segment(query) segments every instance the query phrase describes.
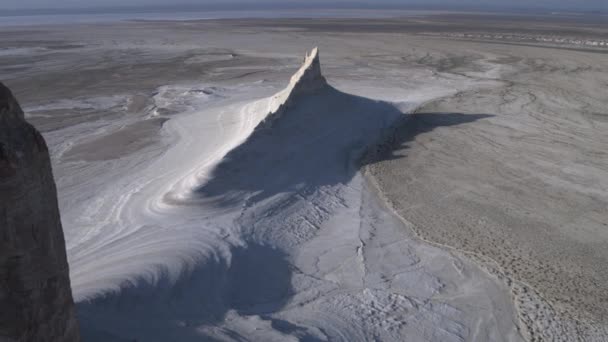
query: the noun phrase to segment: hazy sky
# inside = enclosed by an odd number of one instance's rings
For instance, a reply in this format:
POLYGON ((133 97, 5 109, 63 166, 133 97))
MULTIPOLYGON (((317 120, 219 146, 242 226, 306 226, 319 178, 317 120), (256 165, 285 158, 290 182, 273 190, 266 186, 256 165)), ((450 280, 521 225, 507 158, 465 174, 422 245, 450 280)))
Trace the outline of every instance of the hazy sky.
MULTIPOLYGON (((527 8, 525 7, 541 8, 549 10, 599 10, 608 11, 608 0, 487 0, 383 0, 379 1, 375 0, 335 0, 331 1, 311 0, 306 1, 298 0, 262 0, 267 9, 270 4, 279 7, 309 5, 331 6, 332 4, 347 5, 361 5, 374 6, 382 4, 403 5, 426 5, 439 6, 443 5, 451 7, 470 6, 479 5, 483 7, 527 8)), ((231 4, 246 3, 250 8, 262 2, 258 0, 183 0, 179 1, 169 0, 0 0, 0 10, 43 8, 53 9, 64 8, 83 8, 137 6, 147 5, 168 7, 173 3, 202 5, 219 4, 225 7, 231 4)))

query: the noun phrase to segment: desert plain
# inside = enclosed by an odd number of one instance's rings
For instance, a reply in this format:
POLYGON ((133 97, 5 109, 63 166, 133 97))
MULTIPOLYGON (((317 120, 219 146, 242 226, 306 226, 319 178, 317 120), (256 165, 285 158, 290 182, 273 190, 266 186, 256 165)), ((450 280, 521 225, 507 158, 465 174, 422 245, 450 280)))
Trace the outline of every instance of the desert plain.
POLYGON ((0 76, 21 102, 29 122, 41 131, 50 146, 75 298, 83 336, 88 341, 262 341, 575 341, 604 341, 608 339, 608 49, 608 18, 600 15, 502 15, 487 13, 418 13, 393 17, 189 20, 145 20, 0 27, 0 76), (302 58, 317 46, 320 71, 302 66, 302 58), (307 94, 295 96, 300 75, 307 94))

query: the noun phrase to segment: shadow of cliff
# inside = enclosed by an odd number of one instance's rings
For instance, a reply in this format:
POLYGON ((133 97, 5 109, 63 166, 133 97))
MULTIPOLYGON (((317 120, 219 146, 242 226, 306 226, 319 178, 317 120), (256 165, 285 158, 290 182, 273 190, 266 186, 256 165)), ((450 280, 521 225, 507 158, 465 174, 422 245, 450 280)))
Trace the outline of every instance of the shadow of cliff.
POLYGON ((240 145, 227 154, 212 172, 211 179, 193 191, 197 196, 216 200, 215 205, 234 205, 245 199, 254 202, 261 201, 279 193, 288 193, 347 183, 357 171, 360 165, 378 161, 382 158, 395 158, 386 151, 387 145, 382 142, 383 153, 376 153, 372 159, 361 156, 384 137, 395 147, 413 140, 416 135, 431 131, 436 128, 469 123, 490 116, 452 113, 434 113, 404 114, 398 105, 348 94, 329 86, 323 90, 299 99, 269 126, 261 125, 240 145), (395 136, 390 138, 390 132, 395 132, 395 136))
POLYGON ((421 112, 402 116, 385 134, 383 139, 382 137, 377 144, 373 144, 361 158, 360 163, 361 166, 373 164, 384 161, 398 159, 407 157, 401 153, 396 155, 396 151, 402 151, 408 149, 410 144, 419 135, 430 132, 439 127, 445 127, 456 126, 474 122, 481 119, 493 117, 495 115, 487 114, 473 114, 451 113, 427 112, 421 112))
MULTIPOLYGON (((184 275, 175 284, 164 277, 154 284, 141 280, 123 288, 120 292, 77 304, 78 314, 83 323, 81 329, 86 341, 181 341, 185 342, 207 340, 205 332, 198 329, 202 326, 212 326, 224 320, 231 309, 242 315, 258 315, 275 324, 273 319, 265 317, 283 307, 293 292, 291 285, 292 269, 284 253, 272 247, 254 243, 246 245, 233 247, 230 252, 232 260, 228 263, 224 258, 211 259, 184 275), (136 320, 141 329, 134 329, 132 320, 136 320), (112 327, 112 331, 101 331, 99 327, 112 327)), ((238 336, 231 336, 235 340, 239 340, 238 336)), ((225 335, 235 332, 226 331, 225 335)))

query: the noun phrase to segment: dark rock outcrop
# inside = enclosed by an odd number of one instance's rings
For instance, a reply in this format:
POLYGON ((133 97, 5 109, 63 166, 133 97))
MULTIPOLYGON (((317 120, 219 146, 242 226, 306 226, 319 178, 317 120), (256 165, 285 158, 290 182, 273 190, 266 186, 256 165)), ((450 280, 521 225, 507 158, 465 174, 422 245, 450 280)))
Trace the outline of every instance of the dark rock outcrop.
POLYGON ((23 112, 9 89, 0 82, 0 342, 17 341, 79 341, 80 337, 75 315, 75 310, 71 290, 64 238, 58 208, 56 188, 53 178, 49 153, 44 139, 36 129, 25 121, 23 112))

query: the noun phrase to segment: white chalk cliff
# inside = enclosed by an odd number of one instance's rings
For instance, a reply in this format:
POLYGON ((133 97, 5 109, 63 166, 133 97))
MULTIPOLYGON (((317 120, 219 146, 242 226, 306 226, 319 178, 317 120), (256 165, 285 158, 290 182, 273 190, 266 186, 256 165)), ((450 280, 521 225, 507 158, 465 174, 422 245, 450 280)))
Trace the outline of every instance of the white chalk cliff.
MULTIPOLYGON (((170 119, 165 132, 177 142, 148 166, 135 168, 123 180, 103 185, 111 188, 103 199, 117 217, 92 229, 83 254, 71 258, 75 279, 75 293, 90 300, 79 304, 83 336, 88 341, 183 341, 216 340, 284 341, 297 340, 326 341, 402 341, 404 336, 411 340, 434 341, 490 340, 508 330, 485 335, 495 324, 497 317, 478 307, 496 308, 498 298, 485 295, 486 278, 477 278, 477 271, 448 253, 408 238, 401 223, 369 191, 360 170, 359 157, 404 115, 400 105, 345 93, 329 85, 321 74, 318 49, 314 49, 283 90, 270 97, 236 107, 232 104, 170 119)), ((505 325, 512 326, 511 314, 505 314, 505 325)))
POLYGON ((288 108, 300 97, 317 92, 328 86, 327 82, 321 72, 319 54, 319 50, 316 46, 311 52, 306 54, 302 65, 296 73, 291 78, 287 87, 273 96, 270 101, 269 105, 271 114, 265 119, 265 123, 274 120, 284 112, 288 108))

